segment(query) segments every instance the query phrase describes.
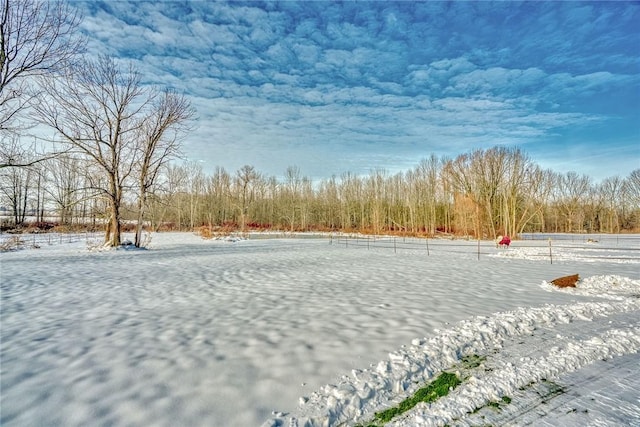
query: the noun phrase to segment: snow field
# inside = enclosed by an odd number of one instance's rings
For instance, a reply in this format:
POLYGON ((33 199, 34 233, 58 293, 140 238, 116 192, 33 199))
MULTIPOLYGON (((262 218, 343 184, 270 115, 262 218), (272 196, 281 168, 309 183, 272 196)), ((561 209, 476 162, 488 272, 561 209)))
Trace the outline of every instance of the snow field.
MULTIPOLYGON (((404 397, 421 381, 458 363, 464 352, 488 352, 486 364, 494 363, 489 355, 497 348, 515 367, 521 356, 510 357, 511 339, 564 349, 566 344, 552 332, 533 342, 540 330, 577 327, 561 333, 581 345, 596 337, 618 339, 614 329, 636 337, 637 332, 624 323, 639 317, 632 295, 639 294, 637 263, 586 262, 575 256, 551 265, 537 260, 508 258, 498 249, 486 248, 494 254, 477 260, 470 241, 469 251, 445 253, 447 241, 435 242, 430 257, 422 250, 365 249, 330 245, 328 239, 284 239, 231 241, 205 240, 188 233, 154 234, 150 250, 90 252, 85 241, 0 254, 1 273, 0 425, 163 425, 222 426, 281 425, 306 420, 313 425, 332 425, 353 415, 363 417, 404 397), (546 281, 574 272, 584 277, 580 290, 551 291, 546 281), (590 326, 615 318, 619 323, 579 335, 587 322, 590 326), (617 299, 602 300, 603 291, 617 299)), ((486 392, 473 392, 484 401, 514 381, 486 392)), ((619 351, 631 354, 631 344, 619 351)), ((583 371, 588 362, 575 363, 583 371)), ((454 419, 458 414, 437 416, 454 419)), ((613 362, 619 358, 612 349, 613 362)))

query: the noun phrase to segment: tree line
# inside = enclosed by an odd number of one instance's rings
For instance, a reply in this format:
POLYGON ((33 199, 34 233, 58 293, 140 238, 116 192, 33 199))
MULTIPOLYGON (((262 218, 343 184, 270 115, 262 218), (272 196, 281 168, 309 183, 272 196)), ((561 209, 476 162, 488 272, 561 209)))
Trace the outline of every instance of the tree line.
POLYGON ((475 150, 452 159, 440 158, 434 155, 422 160, 410 171, 393 174, 377 169, 363 177, 348 173, 316 181, 304 176, 298 167, 289 167, 282 178, 264 175, 248 164, 232 174, 219 166, 212 174, 206 174, 198 164, 168 164, 162 181, 150 200, 148 221, 152 228, 192 229, 203 226, 244 230, 251 228, 297 231, 325 230, 376 233, 396 232, 432 236, 442 233, 488 238, 504 235, 516 236, 524 232, 599 232, 616 233, 640 230, 640 169, 633 171, 627 178, 611 177, 595 184, 588 176, 574 172, 558 173, 538 167, 522 150, 500 146, 485 150, 475 150))
MULTIPOLYGON (((535 163, 520 149, 499 146, 485 150, 481 149, 462 154, 452 159, 430 156, 408 171, 392 174, 380 169, 361 177, 348 172, 341 175, 315 181, 303 175, 298 167, 290 166, 281 178, 266 175, 247 165, 232 173, 219 166, 209 175, 196 163, 165 163, 153 171, 156 176, 144 189, 144 199, 138 195, 145 184, 128 176, 116 181, 122 190, 120 221, 143 225, 152 230, 191 230, 201 227, 232 230, 271 229, 294 231, 332 230, 383 233, 391 232, 434 236, 442 233, 487 238, 503 235, 515 236, 524 232, 631 232, 640 230, 640 169, 633 171, 627 178, 609 177, 596 184, 587 176, 572 172, 561 173, 543 169, 535 163)), ((10 207, 13 224, 21 224, 30 214, 42 223, 53 214, 59 223, 110 227, 112 200, 96 189, 105 187, 97 183, 111 180, 91 159, 64 154, 25 168, 9 168, 2 176, 2 202, 10 207)), ((132 157, 126 164, 127 170, 140 167, 139 158, 132 157)))

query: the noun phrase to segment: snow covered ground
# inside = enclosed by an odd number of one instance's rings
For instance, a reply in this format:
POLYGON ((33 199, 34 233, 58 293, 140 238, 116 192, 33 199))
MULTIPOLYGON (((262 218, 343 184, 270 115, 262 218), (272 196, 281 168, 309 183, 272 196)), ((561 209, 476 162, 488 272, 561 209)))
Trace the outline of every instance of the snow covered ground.
POLYGON ((53 426, 119 425, 134 426, 329 426, 366 424, 375 412, 393 406, 445 370, 458 373, 464 382, 446 396, 431 404, 420 404, 391 423, 396 426, 468 425, 640 425, 640 236, 599 236, 589 241, 583 237, 552 236, 552 260, 547 240, 515 241, 508 250, 497 249, 491 242, 481 242, 480 260, 477 241, 428 240, 429 254, 421 241, 391 243, 391 239, 343 241, 326 237, 235 240, 204 240, 190 233, 154 234, 149 250, 88 251, 84 240, 0 253, 1 294, 0 307, 0 424, 4 426, 48 425, 53 426), (582 278, 576 289, 558 290, 547 283, 554 278, 576 273, 582 278), (463 363, 469 356, 480 361, 476 366, 463 363))

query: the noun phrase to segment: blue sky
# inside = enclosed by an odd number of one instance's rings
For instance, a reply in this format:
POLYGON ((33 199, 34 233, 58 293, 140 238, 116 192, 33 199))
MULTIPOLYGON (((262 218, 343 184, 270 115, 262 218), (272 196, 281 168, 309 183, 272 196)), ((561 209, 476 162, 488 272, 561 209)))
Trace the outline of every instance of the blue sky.
POLYGON ((288 166, 298 166, 302 174, 317 179, 349 172, 362 175, 381 168, 393 173, 410 169, 432 154, 452 157, 477 149, 502 145, 521 148, 539 165, 559 172, 574 171, 599 179, 617 175, 624 177, 640 166, 640 7, 639 2, 441 2, 369 1, 347 2, 305 1, 268 2, 74 1, 85 16, 82 30, 88 34, 90 54, 104 53, 132 61, 143 74, 145 83, 168 86, 186 94, 198 112, 197 129, 186 138, 183 151, 189 160, 201 162, 206 173, 221 165, 231 173, 247 164, 268 175, 282 176, 288 166))

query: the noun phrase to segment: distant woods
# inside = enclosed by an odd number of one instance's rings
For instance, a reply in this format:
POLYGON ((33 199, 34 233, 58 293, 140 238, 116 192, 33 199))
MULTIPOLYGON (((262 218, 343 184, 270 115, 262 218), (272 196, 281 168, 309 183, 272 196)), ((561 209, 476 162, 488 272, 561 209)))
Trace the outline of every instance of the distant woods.
POLYGON ((289 167, 282 178, 264 175, 248 165, 232 173, 218 167, 212 174, 207 174, 196 164, 169 165, 150 202, 148 221, 153 229, 193 229, 200 226, 207 226, 237 230, 256 229, 272 229, 296 231, 333 230, 373 233, 393 232, 417 235, 450 234, 489 238, 502 234, 514 236, 523 232, 607 232, 640 231, 640 168, 625 178, 613 177, 596 184, 587 176, 573 172, 559 173, 542 169, 520 150, 502 147, 486 150, 476 150, 451 160, 432 156, 419 162, 413 169, 393 175, 383 170, 376 170, 363 177, 348 173, 314 182, 295 167, 289 167))
MULTIPOLYGON (((397 174, 376 170, 363 177, 348 173, 314 182, 295 167, 289 167, 281 178, 264 175, 248 164, 233 173, 219 167, 209 174, 196 164, 163 163, 154 173, 155 180, 141 181, 135 172, 119 181, 122 194, 120 210, 122 221, 127 224, 144 223, 149 230, 192 230, 204 226, 214 230, 240 231, 252 229, 273 229, 291 231, 334 230, 373 233, 396 233, 433 236, 449 234, 488 238, 503 234, 515 236, 522 232, 608 232, 640 231, 640 168, 624 178, 612 177, 595 184, 588 176, 571 172, 561 173, 542 169, 520 150, 502 147, 495 147, 487 150, 476 150, 451 159, 439 158, 434 155, 419 162, 413 169, 397 174), (144 197, 138 196, 144 184, 144 197)), ((97 227, 101 228, 110 221, 112 201, 100 191, 110 178, 85 156, 65 154, 27 167, 5 169, 1 177, 1 204, 9 209, 7 219, 12 225, 23 223, 29 215, 33 221, 97 227)), ((139 168, 141 163, 132 163, 127 168, 139 168)))

